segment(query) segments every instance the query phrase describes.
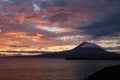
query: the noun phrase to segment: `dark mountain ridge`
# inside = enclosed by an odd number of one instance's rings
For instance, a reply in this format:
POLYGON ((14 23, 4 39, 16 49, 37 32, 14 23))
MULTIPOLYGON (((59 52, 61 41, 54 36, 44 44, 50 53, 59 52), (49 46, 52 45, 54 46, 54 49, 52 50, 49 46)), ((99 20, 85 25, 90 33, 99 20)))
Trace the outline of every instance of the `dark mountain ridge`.
POLYGON ((48 53, 40 55, 38 56, 43 57, 52 57, 53 59, 53 57, 68 58, 74 58, 72 59, 76 58, 80 59, 78 58, 83 59, 93 59, 91 58, 98 59, 105 59, 109 58, 116 59, 114 58, 119 59, 120 59, 120 54, 115 53, 113 52, 109 52, 105 50, 101 47, 100 46, 93 43, 85 42, 82 43, 78 46, 71 50, 59 52, 48 53))

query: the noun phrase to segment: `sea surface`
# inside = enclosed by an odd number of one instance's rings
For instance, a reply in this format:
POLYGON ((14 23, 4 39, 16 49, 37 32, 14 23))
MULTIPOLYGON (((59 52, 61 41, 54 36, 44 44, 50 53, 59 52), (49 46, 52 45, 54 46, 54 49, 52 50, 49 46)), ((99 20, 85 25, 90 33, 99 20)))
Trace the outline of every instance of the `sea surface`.
POLYGON ((82 80, 88 76, 101 69, 108 66, 116 65, 120 64, 120 61, 114 60, 72 60, 56 59, 51 59, 45 58, 47 59, 35 58, 0 58, 0 80, 82 80))

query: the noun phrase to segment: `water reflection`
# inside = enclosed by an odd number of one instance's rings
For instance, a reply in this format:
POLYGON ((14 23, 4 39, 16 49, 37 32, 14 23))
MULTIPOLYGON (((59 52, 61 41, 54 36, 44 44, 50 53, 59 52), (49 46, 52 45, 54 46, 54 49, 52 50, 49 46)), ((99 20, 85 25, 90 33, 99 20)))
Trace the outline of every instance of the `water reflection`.
POLYGON ((119 64, 120 62, 120 61, 90 61, 74 60, 76 61, 72 60, 57 59, 47 59, 31 58, 8 58, 10 59, 5 58, 1 58, 0 61, 0 80, 83 80, 83 78, 97 71, 98 70, 102 69, 102 68, 107 66, 119 64))

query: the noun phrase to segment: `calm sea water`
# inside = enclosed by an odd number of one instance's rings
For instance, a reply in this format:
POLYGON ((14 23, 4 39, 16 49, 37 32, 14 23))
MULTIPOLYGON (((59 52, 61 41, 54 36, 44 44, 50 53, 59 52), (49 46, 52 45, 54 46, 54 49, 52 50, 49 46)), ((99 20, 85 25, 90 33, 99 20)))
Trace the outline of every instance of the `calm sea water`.
POLYGON ((91 60, 72 60, 56 59, 48 59, 32 58, 0 58, 0 80, 82 80, 89 75, 90 75, 95 72, 103 68, 104 67, 109 66, 116 65, 120 64, 120 61, 98 60, 93 61, 91 60))

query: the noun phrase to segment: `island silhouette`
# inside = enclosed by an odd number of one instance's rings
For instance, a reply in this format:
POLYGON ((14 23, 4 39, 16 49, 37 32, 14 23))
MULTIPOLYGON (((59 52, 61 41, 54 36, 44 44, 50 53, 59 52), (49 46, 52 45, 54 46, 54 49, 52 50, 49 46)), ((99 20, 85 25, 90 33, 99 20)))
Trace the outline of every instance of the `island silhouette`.
POLYGON ((98 45, 94 43, 86 42, 82 42, 81 44, 74 48, 70 50, 59 52, 49 52, 41 55, 37 55, 37 56, 42 57, 57 58, 64 58, 68 60, 69 60, 72 59, 70 60, 81 59, 118 59, 116 60, 120 59, 120 54, 119 53, 111 52, 106 51, 105 49, 98 45))

